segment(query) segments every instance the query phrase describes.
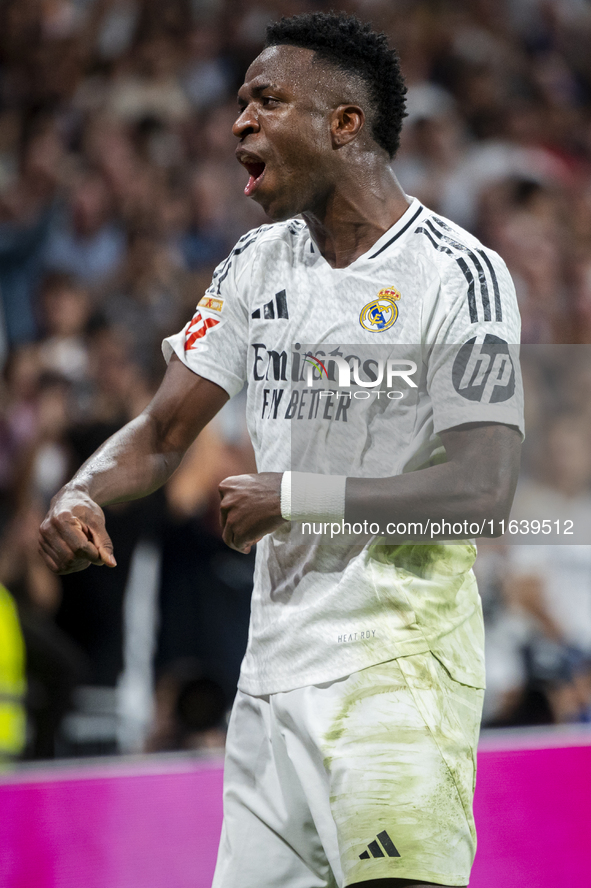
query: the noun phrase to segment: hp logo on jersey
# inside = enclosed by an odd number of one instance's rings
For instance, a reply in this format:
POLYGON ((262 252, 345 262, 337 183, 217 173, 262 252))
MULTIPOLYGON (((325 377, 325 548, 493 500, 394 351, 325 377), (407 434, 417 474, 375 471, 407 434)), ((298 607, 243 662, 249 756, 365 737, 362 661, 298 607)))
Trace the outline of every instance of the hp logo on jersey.
POLYGON ((400 298, 401 294, 393 287, 386 287, 379 291, 377 298, 366 304, 362 309, 359 320, 362 327, 369 332, 381 332, 388 329, 396 322, 398 315, 398 308, 396 301, 400 298))
POLYGON ((468 400, 484 403, 498 403, 511 399, 515 390, 515 370, 507 342, 488 333, 482 343, 476 343, 476 337, 471 339, 460 348, 454 362, 452 372, 453 385, 457 393, 468 400))

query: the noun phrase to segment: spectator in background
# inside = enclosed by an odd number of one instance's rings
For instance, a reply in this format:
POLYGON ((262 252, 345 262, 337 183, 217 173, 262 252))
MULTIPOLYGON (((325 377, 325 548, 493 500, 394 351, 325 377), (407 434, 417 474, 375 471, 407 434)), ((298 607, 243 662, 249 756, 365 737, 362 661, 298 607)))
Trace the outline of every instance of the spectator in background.
POLYGON ((26 461, 23 481, 22 498, 27 502, 49 503, 56 489, 67 475, 71 464, 71 453, 67 439, 70 421, 69 410, 70 387, 62 376, 44 372, 39 379, 36 406, 36 434, 26 461))
POLYGON ((146 751, 158 751, 186 749, 221 749, 225 741, 225 721, 229 707, 229 701, 219 683, 204 674, 198 660, 192 658, 185 660, 176 660, 160 677, 155 688, 155 711, 152 728, 146 744, 146 751))
POLYGON ((190 222, 179 243, 185 265, 191 272, 217 265, 227 254, 228 237, 224 231, 225 217, 219 213, 219 195, 215 188, 215 179, 211 179, 211 171, 206 168, 191 177, 189 193, 190 222))
MULTIPOLYGON (((489 687, 487 706, 488 723, 509 725, 554 722, 588 721, 591 715, 591 545, 535 545, 544 539, 540 535, 531 539, 530 545, 486 546, 478 567, 487 606, 487 650, 489 687)), ((589 447, 589 423, 581 413, 563 412, 553 416, 547 426, 538 431, 537 451, 530 463, 532 475, 519 484, 512 515, 515 521, 545 518, 554 527, 557 520, 562 529, 574 528, 573 540, 588 539, 591 533, 591 451, 589 447)), ((572 375, 563 374, 563 385, 573 381, 572 375)))
POLYGON ((86 284, 96 288, 115 274, 123 259, 125 247, 124 233, 113 218, 112 198, 102 176, 94 172, 84 173, 74 184, 68 204, 59 218, 55 220, 45 251, 44 264, 47 269, 70 274, 86 284))
MULTIPOLYGON (((467 133, 456 109, 456 102, 448 91, 432 83, 421 83, 409 87, 407 95, 407 108, 408 116, 404 126, 400 153, 396 162, 396 173, 408 193, 416 196, 428 206, 432 207, 449 217, 448 205, 450 200, 459 200, 453 194, 457 191, 456 172, 466 150, 467 133)), ((465 183, 460 192, 460 200, 469 200, 473 197, 465 183)), ((463 215, 470 216, 469 208, 463 215)))
POLYGON ((4 486, 4 507, 7 518, 22 506, 39 500, 43 508, 56 490, 54 486, 68 471, 70 463, 65 434, 69 424, 68 404, 69 388, 67 381, 61 376, 44 372, 38 349, 28 346, 15 353, 9 368, 5 413, 3 419, 0 453, 4 486))
POLYGON ((139 43, 129 55, 112 81, 106 105, 107 113, 117 119, 128 123, 137 122, 144 118, 154 118, 170 124, 178 124, 188 118, 191 108, 180 83, 182 64, 182 55, 181 46, 164 35, 155 36, 139 43))
POLYGON ((255 470, 254 455, 246 430, 243 399, 239 397, 227 404, 191 447, 178 471, 172 477, 165 488, 169 515, 162 539, 162 566, 160 590, 160 622, 155 660, 156 686, 154 731, 149 743, 151 748, 170 748, 170 744, 211 745, 216 740, 220 746, 220 716, 215 721, 209 710, 228 712, 234 697, 242 656, 246 647, 255 554, 244 556, 228 548, 221 539, 218 485, 228 473, 239 474, 255 470), (187 693, 187 707, 182 706, 183 687, 197 680, 204 680, 207 686, 187 693), (200 722, 198 702, 203 710, 200 722))
POLYGON ((224 53, 223 42, 221 38, 221 29, 217 23, 204 21, 192 28, 187 39, 187 55, 182 76, 182 82, 185 93, 196 111, 200 111, 206 108, 215 106, 219 101, 223 101, 230 92, 234 78, 232 61, 224 53))
POLYGON ((183 306, 184 276, 179 257, 173 246, 151 232, 137 231, 130 235, 125 261, 117 280, 105 292, 102 304, 102 312, 112 328, 124 332, 135 361, 151 374, 160 370, 160 342, 174 323, 178 323, 183 306))
MULTIPOLYGON (((539 628, 547 637, 576 651, 591 662, 591 545, 558 545, 538 546, 511 546, 510 558, 513 585, 522 584, 522 592, 517 587, 514 593, 539 624, 539 628)), ((588 445, 589 427, 580 416, 567 413, 553 418, 544 435, 539 469, 536 477, 519 485, 514 510, 516 521, 522 516, 551 516, 564 529, 573 528, 577 539, 591 537, 591 450, 588 445)))
MULTIPOLYGON (((118 546, 118 569, 107 574, 96 572, 96 576, 75 573, 61 579, 62 598, 55 615, 55 624, 84 654, 88 666, 75 694, 75 706, 64 724, 61 734, 61 748, 67 755, 87 755, 113 753, 124 747, 120 746, 123 729, 120 707, 120 681, 126 667, 126 594, 132 582, 138 547, 146 541, 159 541, 165 511, 162 493, 145 500, 142 504, 132 503, 109 507, 109 515, 118 546)), ((72 466, 79 466, 101 443, 146 406, 152 395, 151 380, 135 360, 125 330, 99 323, 90 333, 88 341, 89 395, 67 429, 66 442, 72 456, 72 466)), ((151 575, 156 566, 142 575, 145 596, 154 579, 151 575)))
POLYGON ((504 255, 515 282, 522 319, 522 342, 529 343, 568 342, 572 332, 572 314, 569 310, 563 264, 565 248, 564 206, 559 191, 543 186, 529 178, 514 178, 498 183, 481 196, 486 208, 480 213, 486 220, 483 225, 487 232, 489 243, 504 255))
MULTIPOLYGON (((55 624, 53 617, 60 603, 61 592, 59 581, 43 568, 37 555, 36 527, 44 505, 28 498, 11 520, 3 535, 0 547, 0 582, 8 584, 15 597, 25 649, 27 691, 26 700, 28 740, 24 754, 27 758, 54 758, 59 749, 59 729, 63 718, 71 708, 73 691, 83 678, 87 667, 83 653, 67 634, 63 633, 55 624)), ((11 633, 11 641, 3 654, 23 657, 18 646, 19 639, 15 626, 11 623, 4 628, 11 633)), ((13 673, 23 669, 22 659, 12 665, 13 673)), ((19 742, 24 748, 24 731, 21 726, 19 742)), ((3 616, 7 617, 6 602, 3 616)))
POLYGON ((21 144, 17 161, 19 169, 14 179, 0 196, 0 290, 7 341, 10 346, 33 340, 38 331, 35 313, 36 294, 43 267, 43 254, 57 207, 57 192, 63 149, 53 117, 40 113, 27 120, 24 115, 21 124, 21 144))
POLYGON ((37 425, 36 400, 41 369, 38 349, 31 345, 12 350, 4 369, 4 381, 2 395, 2 413, 0 417, 0 495, 2 523, 3 528, 18 504, 19 495, 22 488, 22 478, 28 453, 36 437, 37 425))
POLYGON ((39 347, 39 355, 42 366, 47 371, 61 376, 75 387, 84 385, 88 377, 89 366, 88 347, 86 336, 91 310, 89 294, 83 285, 72 276, 58 272, 46 276, 40 288, 39 297, 42 327, 44 335, 39 347))

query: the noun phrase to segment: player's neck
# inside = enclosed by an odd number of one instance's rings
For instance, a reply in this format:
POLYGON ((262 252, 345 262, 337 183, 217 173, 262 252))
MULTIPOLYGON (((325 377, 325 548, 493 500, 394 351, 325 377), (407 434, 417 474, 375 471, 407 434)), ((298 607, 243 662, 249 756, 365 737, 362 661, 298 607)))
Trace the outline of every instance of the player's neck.
POLYGON ((351 168, 349 175, 345 173, 338 181, 321 208, 315 212, 304 212, 303 216, 321 253, 333 268, 345 268, 370 249, 373 245, 407 211, 410 201, 402 190, 390 166, 361 171, 357 168, 351 168))

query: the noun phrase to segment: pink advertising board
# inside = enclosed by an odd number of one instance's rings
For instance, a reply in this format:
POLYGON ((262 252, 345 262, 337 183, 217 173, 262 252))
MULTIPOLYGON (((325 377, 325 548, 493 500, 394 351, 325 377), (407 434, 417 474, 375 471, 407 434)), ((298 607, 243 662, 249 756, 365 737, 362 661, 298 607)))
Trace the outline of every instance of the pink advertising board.
MULTIPOLYGON (((202 760, 183 757, 33 770, 0 777, 0 888, 210 888, 221 822, 222 765, 220 759, 202 760)), ((557 888, 561 886, 591 884, 591 736, 579 733, 487 737, 481 743, 476 803, 479 845, 470 888, 498 888, 502 885, 518 885, 522 888, 557 888)))

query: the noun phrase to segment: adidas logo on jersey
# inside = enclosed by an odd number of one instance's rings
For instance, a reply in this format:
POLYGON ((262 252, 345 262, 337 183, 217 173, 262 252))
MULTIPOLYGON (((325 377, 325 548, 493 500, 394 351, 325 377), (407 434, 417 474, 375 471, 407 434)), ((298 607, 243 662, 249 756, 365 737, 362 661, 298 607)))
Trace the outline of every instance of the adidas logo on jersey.
POLYGON ((377 835, 376 840, 369 843, 368 850, 366 850, 359 855, 359 859, 369 859, 371 855, 375 858, 385 857, 386 855, 391 858, 402 857, 385 829, 377 835))
POLYGON ((287 304, 286 291, 282 290, 274 295, 276 296, 267 303, 253 311, 251 317, 255 319, 263 317, 265 319, 289 319, 287 304))

